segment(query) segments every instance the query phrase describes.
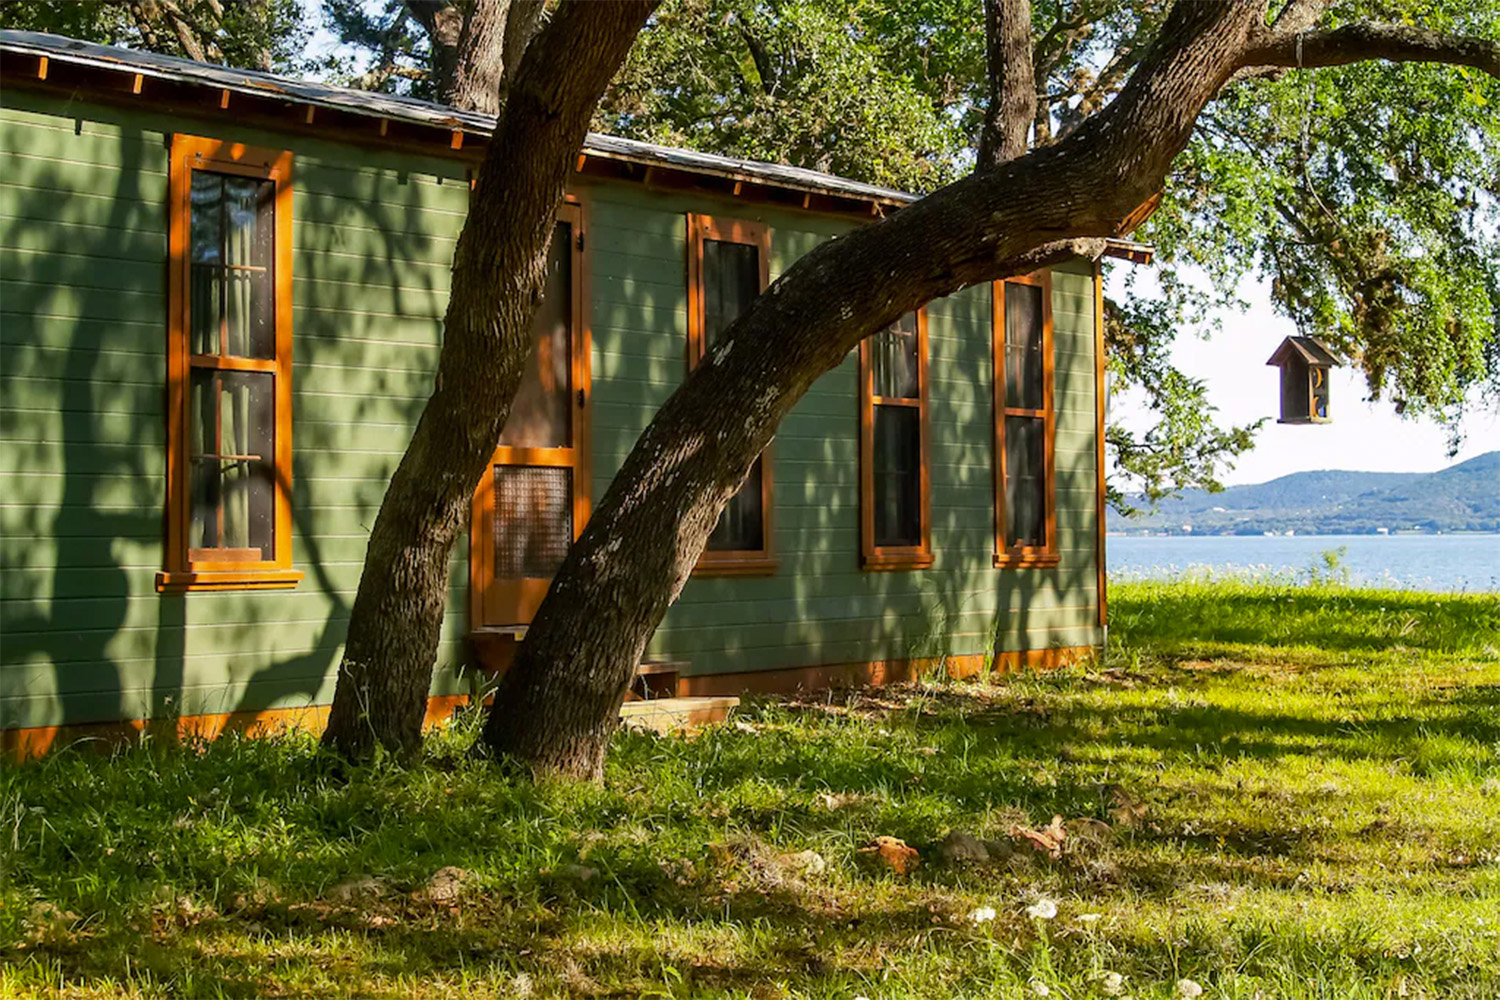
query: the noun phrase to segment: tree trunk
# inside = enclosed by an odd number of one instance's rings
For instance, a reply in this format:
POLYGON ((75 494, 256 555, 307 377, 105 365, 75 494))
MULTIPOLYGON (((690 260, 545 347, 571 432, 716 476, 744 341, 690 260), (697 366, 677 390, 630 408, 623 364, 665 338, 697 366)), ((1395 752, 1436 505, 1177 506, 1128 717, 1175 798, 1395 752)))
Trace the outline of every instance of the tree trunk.
POLYGON ((796 263, 730 327, 723 341, 661 409, 631 452, 559 572, 499 690, 482 736, 490 751, 520 759, 537 771, 597 778, 624 693, 650 636, 686 581, 723 506, 769 442, 779 421, 820 375, 837 365, 860 340, 906 312, 967 286, 1030 270, 1100 245, 1069 241, 1117 234, 1134 209, 1159 189, 1173 158, 1186 144, 1198 113, 1234 70, 1236 58, 1263 17, 1264 6, 1247 0, 1179 3, 1141 70, 1113 104, 1062 142, 963 179, 882 221, 821 245, 796 263))
POLYGON ((524 53, 480 170, 469 216, 458 242, 435 388, 387 492, 371 534, 324 742, 348 756, 365 756, 378 744, 401 753, 418 746, 448 589, 448 563, 474 491, 496 447, 530 348, 530 325, 540 296, 554 215, 595 105, 654 4, 649 0, 592 4, 565 1, 524 53))

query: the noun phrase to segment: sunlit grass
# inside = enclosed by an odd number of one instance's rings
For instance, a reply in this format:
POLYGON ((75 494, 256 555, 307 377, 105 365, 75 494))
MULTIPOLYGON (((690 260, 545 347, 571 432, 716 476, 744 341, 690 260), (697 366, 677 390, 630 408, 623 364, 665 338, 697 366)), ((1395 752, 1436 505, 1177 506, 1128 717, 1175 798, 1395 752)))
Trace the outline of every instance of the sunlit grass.
POLYGON ((1190 978, 1210 997, 1500 998, 1500 599, 1281 587, 1228 582, 1211 586, 1137 583, 1112 590, 1112 653, 1105 664, 978 685, 931 685, 748 704, 740 720, 687 739, 620 733, 603 787, 518 782, 464 754, 472 718, 433 738, 421 765, 344 769, 301 735, 184 747, 155 742, 106 755, 84 748, 0 772, 0 996, 564 996, 972 998, 1106 996, 1116 981, 1128 996, 1170 998, 1190 978), (952 829, 1007 841, 1016 824, 1043 825, 1055 814, 1109 821, 1113 837, 1054 861, 1026 853, 993 868, 943 867, 933 845, 952 829), (923 851, 924 865, 905 879, 869 866, 858 850, 877 834, 900 837, 923 851), (453 900, 413 899, 445 865, 468 873, 453 900), (798 874, 777 857, 812 848, 827 870, 798 874), (1055 920, 1034 921, 1024 908, 1044 896, 1059 907, 1055 920), (987 905, 997 919, 975 925, 967 915, 987 905), (378 879, 373 897, 350 889, 359 879, 378 879), (1140 806, 1136 822, 1121 823, 1121 802, 1140 806))

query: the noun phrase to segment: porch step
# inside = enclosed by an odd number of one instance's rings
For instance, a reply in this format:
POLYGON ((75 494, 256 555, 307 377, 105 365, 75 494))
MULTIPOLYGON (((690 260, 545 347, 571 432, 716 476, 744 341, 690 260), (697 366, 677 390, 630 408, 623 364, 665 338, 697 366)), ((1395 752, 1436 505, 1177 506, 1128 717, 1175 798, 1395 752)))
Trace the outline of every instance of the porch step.
POLYGON ((670 697, 625 702, 622 706, 620 716, 624 725, 650 729, 663 734, 682 729, 722 722, 727 719, 731 711, 739 705, 740 698, 732 696, 713 697, 670 697))

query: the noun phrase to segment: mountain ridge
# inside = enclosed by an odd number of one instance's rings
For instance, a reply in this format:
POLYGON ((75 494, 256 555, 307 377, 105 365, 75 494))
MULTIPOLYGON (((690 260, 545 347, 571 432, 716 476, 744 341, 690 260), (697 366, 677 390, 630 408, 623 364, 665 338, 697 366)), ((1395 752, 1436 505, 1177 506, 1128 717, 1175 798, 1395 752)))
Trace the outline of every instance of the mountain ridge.
POLYGON ((1414 531, 1425 532, 1500 532, 1500 452, 1488 452, 1433 473, 1390 473, 1341 470, 1316 470, 1294 473, 1262 483, 1230 487, 1216 494, 1197 489, 1162 501, 1155 510, 1131 519, 1110 511, 1108 527, 1114 533, 1229 534, 1334 534, 1414 531))

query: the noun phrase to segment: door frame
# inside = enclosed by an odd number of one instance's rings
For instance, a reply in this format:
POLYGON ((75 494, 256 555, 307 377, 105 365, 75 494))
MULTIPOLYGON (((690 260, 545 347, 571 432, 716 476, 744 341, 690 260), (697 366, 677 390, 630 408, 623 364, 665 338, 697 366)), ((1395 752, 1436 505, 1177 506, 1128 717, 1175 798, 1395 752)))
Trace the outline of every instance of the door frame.
POLYGON ((511 596, 523 607, 519 622, 492 621, 495 615, 487 613, 486 605, 495 603, 502 596, 493 592, 499 583, 494 576, 494 466, 513 465, 567 467, 572 469, 572 522, 575 541, 586 525, 591 509, 591 420, 592 397, 591 334, 588 312, 590 282, 584 250, 587 244, 584 205, 577 195, 568 195, 556 211, 556 222, 567 222, 571 228, 571 293, 572 297, 570 350, 572 448, 532 448, 497 446, 477 487, 471 505, 469 567, 469 631, 528 625, 552 580, 519 579, 511 596), (572 452, 571 457, 557 453, 572 452))

